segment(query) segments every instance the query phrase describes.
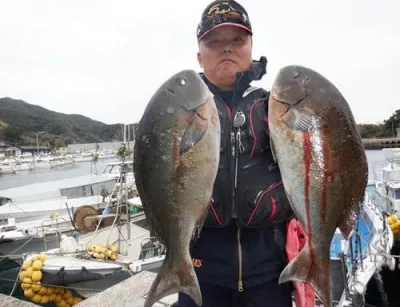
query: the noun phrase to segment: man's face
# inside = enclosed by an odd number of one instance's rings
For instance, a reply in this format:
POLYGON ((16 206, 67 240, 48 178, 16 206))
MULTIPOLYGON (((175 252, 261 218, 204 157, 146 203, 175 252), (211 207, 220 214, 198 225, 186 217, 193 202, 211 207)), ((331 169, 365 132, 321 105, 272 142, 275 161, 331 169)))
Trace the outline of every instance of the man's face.
POLYGON ((214 30, 206 35, 199 43, 198 61, 204 72, 208 80, 216 86, 224 90, 228 90, 232 89, 236 79, 236 72, 243 72, 249 69, 252 62, 252 42, 249 33, 243 29, 231 26, 225 26, 214 30))

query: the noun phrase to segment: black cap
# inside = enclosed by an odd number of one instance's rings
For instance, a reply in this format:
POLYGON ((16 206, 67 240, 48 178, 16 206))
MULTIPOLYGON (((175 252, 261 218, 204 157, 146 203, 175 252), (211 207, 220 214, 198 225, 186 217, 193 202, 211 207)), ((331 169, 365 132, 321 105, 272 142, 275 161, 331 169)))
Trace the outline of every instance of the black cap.
POLYGON ((201 21, 197 28, 197 37, 199 41, 208 33, 217 28, 224 26, 235 26, 243 29, 247 31, 252 35, 252 30, 250 22, 248 15, 246 11, 240 4, 235 1, 220 1, 214 1, 206 7, 202 14, 201 21))

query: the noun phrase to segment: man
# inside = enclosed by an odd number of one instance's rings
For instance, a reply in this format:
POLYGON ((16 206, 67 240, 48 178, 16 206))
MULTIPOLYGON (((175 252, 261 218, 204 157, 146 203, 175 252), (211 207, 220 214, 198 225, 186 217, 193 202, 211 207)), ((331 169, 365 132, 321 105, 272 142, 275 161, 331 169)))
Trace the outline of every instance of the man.
MULTIPOLYGON (((259 61, 252 61, 252 28, 246 10, 235 1, 214 1, 204 10, 197 32, 199 48, 198 61, 203 70, 202 77, 213 93, 221 121, 221 152, 219 169, 214 187, 212 202, 199 239, 191 246, 191 255, 202 293, 204 307, 258 306, 281 307, 292 306, 290 284, 278 285, 279 275, 287 263, 285 249, 287 221, 293 216, 283 188, 279 168, 275 163, 269 145, 267 112, 268 92, 260 88, 250 87, 252 80, 260 80, 266 71, 266 60, 263 56, 259 61)), ((196 305, 187 295, 179 293, 178 307, 190 307, 196 305)))

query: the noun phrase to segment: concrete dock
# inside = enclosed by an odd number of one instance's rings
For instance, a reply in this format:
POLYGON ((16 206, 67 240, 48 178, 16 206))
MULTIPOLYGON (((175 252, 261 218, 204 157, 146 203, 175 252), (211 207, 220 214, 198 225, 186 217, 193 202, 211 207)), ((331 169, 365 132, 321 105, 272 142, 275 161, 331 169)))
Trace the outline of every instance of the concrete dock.
MULTIPOLYGON (((143 307, 144 305, 146 295, 152 283, 156 276, 156 274, 148 271, 143 271, 99 293, 87 299, 76 305, 78 307, 90 307, 94 306, 111 307, 143 307)), ((170 306, 179 299, 177 293, 164 298, 157 303, 152 306, 154 307, 165 307, 170 306)))
POLYGON ((7 295, 1 294, 0 295, 0 307, 40 307, 40 306, 33 303, 21 300, 7 295))
MULTIPOLYGON (((143 307, 147 293, 152 283, 156 276, 156 274, 148 271, 143 271, 97 294, 74 306, 81 307, 90 307, 94 306, 111 307, 143 307)), ((42 305, 37 305, 33 303, 24 301, 19 299, 2 294, 0 294, 0 307, 39 307, 42 305)), ((178 300, 178 294, 173 294, 162 299, 157 303, 152 306, 155 307, 166 307, 170 306, 178 300)))

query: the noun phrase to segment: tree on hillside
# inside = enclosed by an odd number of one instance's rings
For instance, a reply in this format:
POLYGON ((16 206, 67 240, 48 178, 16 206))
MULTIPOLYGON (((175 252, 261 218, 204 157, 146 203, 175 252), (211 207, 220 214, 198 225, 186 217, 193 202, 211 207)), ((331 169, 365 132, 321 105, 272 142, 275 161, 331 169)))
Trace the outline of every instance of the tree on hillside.
POLYGON ((5 127, 3 131, 4 139, 7 143, 17 144, 22 142, 22 134, 23 132, 21 128, 12 126, 7 126, 9 127, 5 127))
POLYGON ((391 137, 396 137, 397 133, 395 129, 400 127, 400 109, 398 110, 394 111, 396 112, 389 118, 390 119, 384 120, 384 126, 388 136, 391 137))
POLYGON ((359 131, 362 138, 382 138, 386 137, 386 133, 384 125, 368 124, 360 124, 359 126, 358 124, 359 131))

